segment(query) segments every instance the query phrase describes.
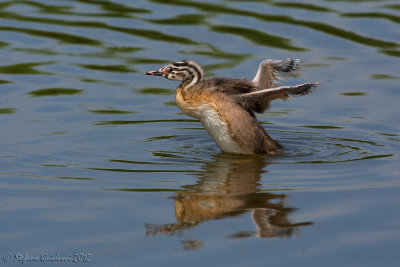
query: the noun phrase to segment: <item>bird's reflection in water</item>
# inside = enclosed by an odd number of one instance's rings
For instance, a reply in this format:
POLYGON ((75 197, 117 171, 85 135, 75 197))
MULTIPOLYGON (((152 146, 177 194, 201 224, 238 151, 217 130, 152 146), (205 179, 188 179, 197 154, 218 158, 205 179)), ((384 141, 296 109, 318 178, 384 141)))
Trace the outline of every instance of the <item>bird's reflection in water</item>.
MULTIPOLYGON (((286 205, 286 194, 278 194, 267 192, 262 192, 259 188, 259 182, 267 164, 267 158, 263 156, 241 156, 221 153, 214 156, 214 161, 206 162, 196 184, 184 186, 189 192, 175 192, 174 200, 176 218, 178 223, 158 225, 146 224, 147 235, 157 235, 161 234, 172 235, 181 233, 186 229, 193 228, 205 221, 237 216, 249 211, 256 230, 252 231, 239 231, 230 235, 231 238, 238 238, 256 236, 261 238, 280 237, 288 237, 299 231, 299 227, 313 224, 309 222, 292 223, 287 217, 297 209, 286 205)), ((186 249, 199 249, 202 245, 201 241, 182 241, 186 249)))

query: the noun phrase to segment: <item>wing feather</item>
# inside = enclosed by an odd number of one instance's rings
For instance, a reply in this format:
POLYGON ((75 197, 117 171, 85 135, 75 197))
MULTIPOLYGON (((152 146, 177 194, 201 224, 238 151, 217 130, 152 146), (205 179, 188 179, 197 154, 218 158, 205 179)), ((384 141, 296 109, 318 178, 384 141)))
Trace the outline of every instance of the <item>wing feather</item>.
POLYGON ((255 86, 261 89, 264 88, 270 88, 278 84, 279 77, 276 72, 278 71, 290 73, 291 72, 296 73, 300 67, 302 61, 299 59, 294 59, 288 58, 283 60, 266 59, 260 63, 258 70, 255 76, 252 81, 255 86))
POLYGON ((241 106, 245 109, 249 111, 253 111, 261 113, 267 108, 272 100, 279 99, 287 100, 290 96, 300 96, 313 92, 319 84, 319 82, 312 83, 308 82, 303 84, 292 86, 282 86, 260 90, 248 93, 232 95, 232 98, 241 106))

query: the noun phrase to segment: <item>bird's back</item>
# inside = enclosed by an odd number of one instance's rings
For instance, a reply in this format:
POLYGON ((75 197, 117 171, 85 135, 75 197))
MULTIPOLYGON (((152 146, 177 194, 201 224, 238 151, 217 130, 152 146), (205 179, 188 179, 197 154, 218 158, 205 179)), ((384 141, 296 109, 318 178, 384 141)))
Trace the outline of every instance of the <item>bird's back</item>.
POLYGON ((217 77, 215 78, 211 78, 205 79, 201 82, 204 83, 204 86, 209 88, 209 90, 213 90, 220 92, 222 92, 228 95, 242 94, 251 92, 256 91, 256 87, 249 81, 246 79, 237 79, 221 77, 217 77))
POLYGON ((258 101, 246 102, 241 101, 240 96, 250 93, 255 92, 261 90, 259 88, 247 79, 238 79, 219 77, 214 78, 204 79, 198 83, 196 89, 204 90, 208 90, 210 93, 215 92, 219 92, 225 94, 233 99, 240 107, 244 109, 253 117, 255 117, 254 112, 263 113, 269 106, 269 102, 265 102, 265 98, 260 97, 258 101))

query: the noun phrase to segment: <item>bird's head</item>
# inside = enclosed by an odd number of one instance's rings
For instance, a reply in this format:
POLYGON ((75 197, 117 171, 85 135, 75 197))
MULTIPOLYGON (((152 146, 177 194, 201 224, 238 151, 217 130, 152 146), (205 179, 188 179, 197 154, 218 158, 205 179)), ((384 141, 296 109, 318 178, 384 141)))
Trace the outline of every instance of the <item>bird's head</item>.
POLYGON ((167 79, 172 80, 185 82, 189 82, 193 80, 197 81, 204 77, 204 72, 201 66, 196 62, 192 60, 185 60, 173 62, 165 66, 164 66, 157 70, 145 72, 146 75, 157 76, 161 76, 167 79))

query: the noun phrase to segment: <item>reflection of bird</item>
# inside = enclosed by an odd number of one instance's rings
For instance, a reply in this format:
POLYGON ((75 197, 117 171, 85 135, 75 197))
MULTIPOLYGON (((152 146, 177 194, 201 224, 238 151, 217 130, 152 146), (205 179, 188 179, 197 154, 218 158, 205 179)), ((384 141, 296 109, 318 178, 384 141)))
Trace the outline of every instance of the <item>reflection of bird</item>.
MULTIPOLYGON (((195 184, 182 186, 184 190, 175 193, 174 200, 175 216, 178 223, 160 224, 146 224, 146 236, 161 235, 183 235, 189 229, 194 228, 207 221, 235 217, 251 212, 252 219, 257 231, 241 230, 248 225, 241 226, 233 233, 227 237, 238 238, 256 236, 261 238, 282 237, 287 237, 299 232, 301 227, 311 225, 313 222, 291 222, 290 216, 298 209, 287 204, 287 195, 274 192, 261 192, 260 180, 267 164, 265 157, 256 155, 246 156, 221 153, 214 156, 214 160, 205 163, 195 184)), ((184 243, 187 249, 192 249, 202 245, 201 241, 192 240, 188 243, 184 243)))
POLYGON ((170 80, 182 81, 181 85, 177 88, 176 101, 181 110, 186 114, 199 119, 211 136, 224 152, 243 154, 276 154, 281 148, 280 144, 268 136, 255 117, 254 112, 260 113, 267 109, 271 100, 278 99, 287 99, 291 96, 300 96, 312 92, 320 83, 308 83, 292 86, 284 86, 274 87, 277 83, 276 71, 287 72, 297 71, 300 63, 299 59, 271 60, 267 59, 260 64, 257 74, 251 82, 245 79, 217 78, 205 79, 202 67, 194 61, 186 60, 171 63, 155 71, 149 71, 144 74, 164 77, 170 80))

